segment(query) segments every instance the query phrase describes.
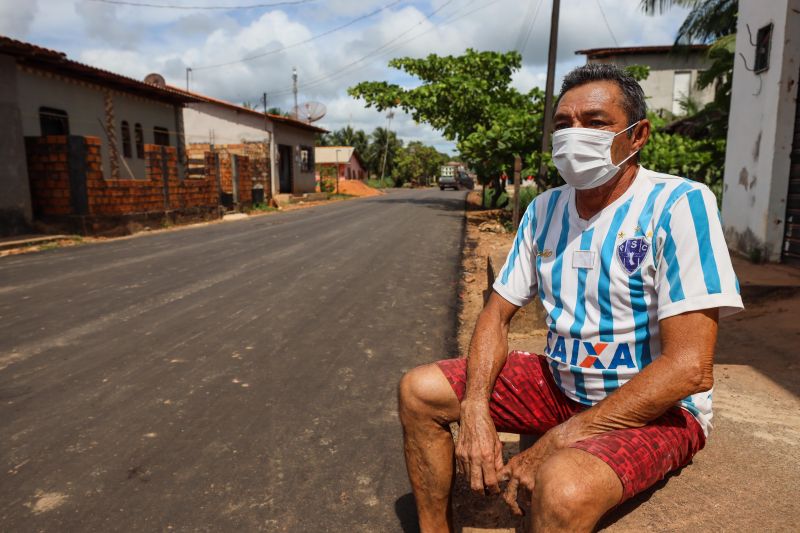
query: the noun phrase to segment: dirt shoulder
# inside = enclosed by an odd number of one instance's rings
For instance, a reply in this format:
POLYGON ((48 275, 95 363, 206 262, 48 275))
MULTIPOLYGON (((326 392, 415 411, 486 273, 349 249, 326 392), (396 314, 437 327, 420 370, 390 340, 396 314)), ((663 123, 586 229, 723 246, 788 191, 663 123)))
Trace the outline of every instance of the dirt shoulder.
MULTIPOLYGON (((696 456, 693 463, 611 513, 601 526, 606 531, 643 531, 707 530, 720 531, 796 531, 796 521, 800 514, 800 464, 795 457, 800 441, 800 361, 796 354, 796 346, 800 340, 800 270, 779 266, 755 266, 736 258, 735 266, 741 282, 746 311, 721 321, 715 367, 714 428, 705 449, 696 456)), ((468 210, 466 240, 464 249, 459 340, 460 351, 465 354, 473 328, 483 304, 483 292, 487 287, 486 264, 490 256, 497 271, 501 268, 513 240, 513 234, 504 232, 495 213, 468 210)), ((494 498, 471 496, 463 478, 456 483, 455 508, 458 531, 521 531, 522 523, 507 511, 504 503, 494 498)), ((513 320, 509 337, 509 348, 541 352, 546 332, 540 310, 529 305, 513 320)), ((519 452, 519 443, 515 436, 503 435, 507 455, 519 452)))

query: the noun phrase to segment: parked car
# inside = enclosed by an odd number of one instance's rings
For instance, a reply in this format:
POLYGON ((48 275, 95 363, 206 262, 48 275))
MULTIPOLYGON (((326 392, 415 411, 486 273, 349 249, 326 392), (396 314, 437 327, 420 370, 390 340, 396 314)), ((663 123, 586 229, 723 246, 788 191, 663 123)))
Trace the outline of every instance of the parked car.
POLYGON ((443 190, 447 188, 451 188, 455 190, 459 190, 462 188, 466 188, 470 190, 474 189, 475 185, 474 180, 464 172, 458 172, 451 175, 441 175, 438 179, 440 190, 443 190))
POLYGON ((457 191, 460 187, 459 181, 457 180, 456 176, 452 175, 441 175, 438 180, 439 186, 442 191, 447 188, 451 188, 457 191))
POLYGON ((470 177, 467 173, 463 172, 458 172, 458 181, 462 187, 472 190, 475 188, 475 183, 472 177, 470 177))

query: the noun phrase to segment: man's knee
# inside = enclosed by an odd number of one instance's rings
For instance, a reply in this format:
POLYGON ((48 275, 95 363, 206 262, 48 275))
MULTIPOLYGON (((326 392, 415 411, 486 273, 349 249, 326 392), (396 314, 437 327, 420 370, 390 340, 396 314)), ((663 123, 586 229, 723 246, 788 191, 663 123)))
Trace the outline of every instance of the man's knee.
POLYGON ((583 451, 568 448, 557 453, 541 465, 536 476, 532 505, 535 517, 545 520, 554 526, 575 530, 590 529, 601 516, 618 502, 621 496, 621 484, 613 471, 598 459, 583 451))
POLYGON ((442 422, 448 422, 454 420, 458 413, 458 400, 445 376, 435 363, 417 367, 409 371, 401 378, 398 389, 398 394, 400 413, 401 418, 421 415, 427 417, 432 416, 442 422))

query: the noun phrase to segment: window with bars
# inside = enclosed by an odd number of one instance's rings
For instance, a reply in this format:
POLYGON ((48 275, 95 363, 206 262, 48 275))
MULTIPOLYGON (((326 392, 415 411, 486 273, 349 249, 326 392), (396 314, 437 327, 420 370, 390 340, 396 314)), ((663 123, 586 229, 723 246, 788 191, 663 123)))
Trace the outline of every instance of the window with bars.
POLYGON ((313 147, 305 146, 300 146, 300 172, 309 172, 313 171, 314 167, 314 151, 313 147))
POLYGON ((154 144, 161 146, 170 146, 170 140, 169 131, 165 128, 157 126, 153 128, 154 138, 154 144))
POLYGON ((39 107, 39 113, 40 127, 42 136, 57 135, 69 135, 69 121, 67 112, 63 110, 49 107, 39 107))
POLYGON ((129 123, 126 121, 121 121, 121 135, 123 155, 126 158, 131 158, 132 156, 131 133, 129 123))
POLYGON ((136 151, 136 156, 140 159, 144 159, 144 136, 143 129, 140 123, 136 123, 134 127, 134 131, 136 151))

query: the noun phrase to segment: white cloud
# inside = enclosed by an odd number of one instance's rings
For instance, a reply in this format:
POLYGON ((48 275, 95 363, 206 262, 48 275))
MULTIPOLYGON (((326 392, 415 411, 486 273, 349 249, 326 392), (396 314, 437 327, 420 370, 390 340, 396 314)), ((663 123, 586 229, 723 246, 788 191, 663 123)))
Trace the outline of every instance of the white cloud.
MULTIPOLYGON (((519 42, 529 3, 518 0, 406 0, 333 34, 296 48, 291 46, 388 4, 393 0, 335 0, 273 10, 223 11, 185 11, 116 6, 85 0, 0 0, 0 32, 68 53, 73 58, 140 79, 149 72, 161 72, 171 84, 184 86, 186 67, 195 67, 191 89, 238 103, 259 101, 263 91, 269 92, 269 105, 291 109, 291 72, 294 65, 298 68, 300 100, 317 100, 327 104, 328 113, 321 125, 333 129, 349 124, 368 131, 385 124, 384 116, 346 95, 347 88, 363 80, 384 80, 412 87, 417 81, 387 66, 390 57, 463 53, 465 48, 506 51, 519 42), (290 48, 257 59, 214 69, 197 68, 261 54, 286 46, 290 48), (432 20, 426 15, 438 9, 432 20)), ((566 71, 586 60, 574 53, 577 49, 614 46, 614 40, 601 15, 597 0, 562 1, 555 88, 566 71)), ((638 0, 600 0, 618 45, 670 44, 687 10, 675 7, 664 15, 649 17, 641 13, 638 0)), ((529 0, 542 3, 523 54, 523 67, 513 78, 513 86, 524 92, 535 86, 544 87, 551 4, 550 0, 529 0)), ((405 140, 419 139, 446 150, 453 147, 427 126, 414 124, 411 118, 398 112, 391 126, 405 140)), ((220 0, 193 0, 193 3, 218 4, 220 0)))
POLYGON ((0 3, 0 34, 15 38, 22 39, 26 37, 35 18, 38 14, 38 4, 37 0, 30 0, 24 3, 4 1, 0 3))

